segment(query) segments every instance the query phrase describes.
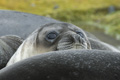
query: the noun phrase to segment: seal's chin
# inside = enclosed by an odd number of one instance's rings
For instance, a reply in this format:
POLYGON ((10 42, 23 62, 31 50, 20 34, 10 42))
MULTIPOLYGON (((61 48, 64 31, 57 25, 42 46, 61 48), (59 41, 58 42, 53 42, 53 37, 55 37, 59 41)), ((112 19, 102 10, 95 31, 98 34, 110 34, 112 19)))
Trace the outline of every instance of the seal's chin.
POLYGON ((77 44, 70 42, 61 42, 63 43, 59 43, 57 47, 57 50, 62 50, 75 49, 87 49, 87 45, 83 44, 79 44, 81 43, 77 44))
POLYGON ((73 48, 71 49, 87 49, 87 45, 83 44, 73 44, 73 48))

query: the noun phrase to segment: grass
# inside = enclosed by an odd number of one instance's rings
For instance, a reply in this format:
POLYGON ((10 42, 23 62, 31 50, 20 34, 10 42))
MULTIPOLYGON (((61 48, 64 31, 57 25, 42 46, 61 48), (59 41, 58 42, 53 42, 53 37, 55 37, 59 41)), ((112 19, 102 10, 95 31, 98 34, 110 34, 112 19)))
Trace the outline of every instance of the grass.
POLYGON ((48 16, 56 19, 59 20, 72 23, 81 27, 87 30, 93 29, 91 30, 97 29, 99 28, 104 30, 107 34, 114 36, 118 39, 120 40, 120 7, 119 2, 120 4, 120 0, 0 0, 0 9, 14 10, 24 12, 31 13, 39 15, 48 16), (114 6, 116 10, 115 12, 111 13, 108 12, 108 8, 111 6, 114 6))

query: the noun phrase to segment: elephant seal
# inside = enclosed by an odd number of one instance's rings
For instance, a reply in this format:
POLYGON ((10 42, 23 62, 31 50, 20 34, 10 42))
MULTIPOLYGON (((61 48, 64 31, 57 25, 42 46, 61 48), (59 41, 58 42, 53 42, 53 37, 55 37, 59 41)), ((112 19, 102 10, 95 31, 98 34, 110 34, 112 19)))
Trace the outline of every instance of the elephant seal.
POLYGON ((11 10, 0 10, 0 36, 9 35, 7 34, 11 35, 15 35, 19 36, 24 39, 26 39, 30 33, 31 33, 40 26, 45 25, 43 24, 47 24, 52 22, 56 23, 54 22, 60 22, 62 21, 58 21, 54 19, 47 17, 33 14, 20 12, 11 10))
POLYGON ((15 52, 20 45, 21 43, 22 45, 23 39, 17 36, 13 35, 7 35, 5 36, 1 36, 0 39, 0 69, 4 67, 5 67, 5 66, 11 57, 15 52))
POLYGON ((37 55, 14 64, 15 65, 13 65, 6 67, 0 71, 0 80, 119 80, 120 78, 120 53, 116 52, 107 51, 101 50, 67 50, 63 51, 55 51, 42 54, 37 55))
POLYGON ((10 60, 7 65, 7 66, 12 64, 23 59, 28 58, 35 55, 42 53, 51 51, 55 51, 71 49, 91 49, 91 47, 86 35, 83 30, 76 26, 72 24, 66 23, 50 23, 45 25, 44 25, 39 28, 32 33, 22 44, 10 60))

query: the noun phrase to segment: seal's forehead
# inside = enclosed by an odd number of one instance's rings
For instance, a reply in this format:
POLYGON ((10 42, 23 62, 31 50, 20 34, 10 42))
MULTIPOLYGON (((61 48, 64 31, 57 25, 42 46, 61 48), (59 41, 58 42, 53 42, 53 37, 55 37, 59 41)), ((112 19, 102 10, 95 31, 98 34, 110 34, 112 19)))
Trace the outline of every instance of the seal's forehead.
POLYGON ((58 25, 49 25, 51 26, 47 26, 42 29, 42 31, 47 31, 56 30, 60 30, 64 29, 64 28, 58 25))
POLYGON ((47 24, 43 26, 43 30, 62 30, 62 29, 66 30, 66 29, 75 31, 78 30, 82 30, 80 28, 72 24, 66 23, 49 23, 51 24, 47 24))

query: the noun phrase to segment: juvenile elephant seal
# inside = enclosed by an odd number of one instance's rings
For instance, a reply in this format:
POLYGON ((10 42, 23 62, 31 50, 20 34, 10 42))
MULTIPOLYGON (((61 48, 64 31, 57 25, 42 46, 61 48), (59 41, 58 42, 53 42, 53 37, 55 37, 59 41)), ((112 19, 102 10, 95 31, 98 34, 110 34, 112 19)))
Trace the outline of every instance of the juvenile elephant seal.
POLYGON ((22 44, 23 39, 20 38, 20 37, 13 35, 7 35, 5 36, 1 36, 0 39, 0 69, 4 67, 7 63, 11 57, 15 52, 20 45, 21 44, 22 44))
POLYGON ((10 65, 16 62, 21 60, 38 54, 38 53, 42 53, 52 51, 66 50, 71 49, 91 49, 91 47, 86 35, 83 30, 76 26, 72 24, 66 23, 50 23, 48 24, 47 24, 43 26, 42 26, 38 29, 33 32, 22 44, 10 60, 7 65, 10 65))

